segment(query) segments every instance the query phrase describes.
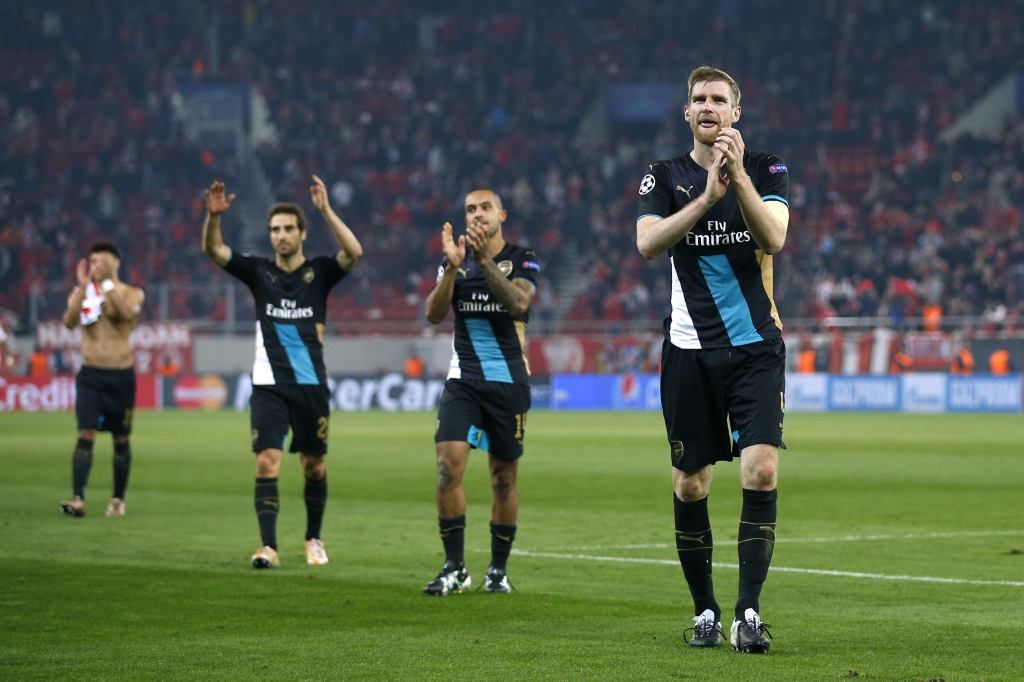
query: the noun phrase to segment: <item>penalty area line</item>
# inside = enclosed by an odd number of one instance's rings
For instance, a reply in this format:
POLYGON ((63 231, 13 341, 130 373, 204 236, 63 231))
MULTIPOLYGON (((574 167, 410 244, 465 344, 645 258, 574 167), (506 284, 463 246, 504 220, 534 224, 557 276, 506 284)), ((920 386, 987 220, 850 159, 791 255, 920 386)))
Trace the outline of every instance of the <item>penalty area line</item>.
MULTIPOLYGON (((920 576, 894 575, 860 572, 771 566, 769 571, 867 579, 905 581, 971 585, 1024 587, 1024 582, 1016 581, 981 580, 920 576)), ((671 560, 629 557, 615 557, 578 554, 564 554, 513 549, 512 554, 518 556, 544 558, 624 563, 637 563, 679 566, 678 561, 671 560)), ((719 563, 715 562, 713 567, 739 569, 739 564, 719 563)))

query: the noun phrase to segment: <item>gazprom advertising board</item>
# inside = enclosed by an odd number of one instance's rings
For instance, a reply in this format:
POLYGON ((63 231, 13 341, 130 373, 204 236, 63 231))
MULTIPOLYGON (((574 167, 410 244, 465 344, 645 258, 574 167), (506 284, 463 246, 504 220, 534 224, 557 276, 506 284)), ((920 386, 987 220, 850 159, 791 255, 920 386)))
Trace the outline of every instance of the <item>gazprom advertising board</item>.
MULTIPOLYGON (((787 374, 786 381, 786 408, 789 412, 861 411, 922 412, 1022 412, 1022 379, 1020 374, 1000 375, 953 376, 943 373, 912 373, 896 376, 808 374, 787 374)), ((558 410, 660 410, 660 379, 658 374, 556 374, 551 377, 551 408, 558 410)))

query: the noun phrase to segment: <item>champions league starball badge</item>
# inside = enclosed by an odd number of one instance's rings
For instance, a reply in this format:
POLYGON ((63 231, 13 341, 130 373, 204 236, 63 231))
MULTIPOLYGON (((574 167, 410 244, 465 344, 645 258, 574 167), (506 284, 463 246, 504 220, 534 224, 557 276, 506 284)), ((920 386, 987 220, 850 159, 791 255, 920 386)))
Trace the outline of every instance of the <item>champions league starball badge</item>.
POLYGON ((643 177, 640 185, 639 192, 640 195, 644 195, 650 192, 654 188, 656 180, 652 174, 648 174, 643 177))

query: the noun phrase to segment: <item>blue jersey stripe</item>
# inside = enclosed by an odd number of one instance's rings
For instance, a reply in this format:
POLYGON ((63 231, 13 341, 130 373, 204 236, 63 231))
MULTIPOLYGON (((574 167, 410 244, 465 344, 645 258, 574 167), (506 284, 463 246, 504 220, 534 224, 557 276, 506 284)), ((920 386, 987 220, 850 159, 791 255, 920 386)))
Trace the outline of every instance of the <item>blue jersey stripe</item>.
POLYGON ((656 214, 643 214, 643 215, 638 216, 637 221, 645 217, 655 217, 659 219, 664 219, 664 217, 656 214))
POLYGON ((738 281, 726 256, 720 255, 699 256, 699 264, 732 344, 736 346, 758 342, 763 340, 754 327, 749 307, 743 295, 738 281))
POLYGON ((490 323, 486 319, 478 318, 466 318, 464 322, 475 352, 480 362, 485 380, 507 383, 514 383, 506 360, 500 348, 490 323))
POLYGON ((778 201, 783 203, 789 206, 788 201, 784 198, 780 196, 776 195, 767 195, 762 197, 763 201, 778 201))
POLYGON ((320 384, 319 379, 313 365, 309 351, 299 334, 297 328, 293 325, 274 323, 278 338, 285 350, 294 373, 297 384, 320 384))

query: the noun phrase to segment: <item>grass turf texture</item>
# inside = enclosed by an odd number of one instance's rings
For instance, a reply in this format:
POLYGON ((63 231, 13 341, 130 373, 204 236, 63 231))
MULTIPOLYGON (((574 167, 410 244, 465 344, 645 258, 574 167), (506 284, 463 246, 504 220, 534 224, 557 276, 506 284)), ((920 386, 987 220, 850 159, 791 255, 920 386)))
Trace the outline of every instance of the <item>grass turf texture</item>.
MULTIPOLYGON (((133 444, 135 459, 124 518, 103 518, 111 480, 111 443, 102 433, 96 448, 86 519, 58 515, 57 502, 69 495, 74 429, 72 415, 0 413, 0 679, 20 680, 637 679, 694 680, 1018 680, 1024 678, 1024 586, 931 583, 772 572, 762 596, 762 613, 776 635, 769 656, 742 656, 729 650, 692 650, 682 640, 693 609, 674 553, 669 455, 657 413, 531 413, 521 474, 518 550, 667 561, 663 565, 513 555, 508 568, 518 591, 510 595, 466 594, 430 599, 419 592, 443 562, 434 506, 433 414, 334 413, 329 461, 330 496, 323 534, 332 563, 321 568, 304 565, 302 475, 295 458, 285 460, 281 474, 280 571, 253 571, 247 559, 259 543, 252 502, 253 470, 247 413, 138 413, 133 444)), ((1023 534, 1024 496, 1024 418, 1020 415, 793 415, 787 417, 787 451, 782 454, 776 566, 994 581, 1024 581, 1023 534), (930 533, 947 536, 787 543, 789 539, 930 533)), ((467 560, 477 585, 488 562, 490 493, 484 456, 474 452, 466 476, 468 501, 467 560)), ((718 466, 710 500, 718 563, 734 564, 740 497, 736 462, 718 466)), ((718 596, 728 619, 736 592, 737 569, 718 567, 715 571, 718 596)))

